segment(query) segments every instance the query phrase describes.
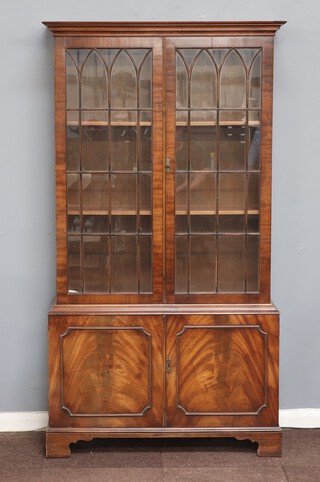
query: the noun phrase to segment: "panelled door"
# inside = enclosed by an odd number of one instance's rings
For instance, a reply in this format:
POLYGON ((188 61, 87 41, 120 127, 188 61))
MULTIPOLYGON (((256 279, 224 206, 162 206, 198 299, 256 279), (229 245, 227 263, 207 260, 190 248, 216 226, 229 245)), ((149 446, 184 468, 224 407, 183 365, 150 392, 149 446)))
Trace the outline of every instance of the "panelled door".
POLYGON ((50 427, 68 427, 72 426, 83 427, 118 428, 129 427, 163 427, 164 362, 163 345, 163 325, 161 316, 122 316, 118 315, 106 316, 78 316, 52 316, 49 320, 50 357, 49 362, 50 384, 49 390, 50 410, 50 427))
POLYGON ((167 409, 167 427, 197 427, 270 426, 277 424, 278 370, 278 315, 229 315, 211 315, 167 316, 167 349, 166 356, 168 368, 166 377, 167 409))

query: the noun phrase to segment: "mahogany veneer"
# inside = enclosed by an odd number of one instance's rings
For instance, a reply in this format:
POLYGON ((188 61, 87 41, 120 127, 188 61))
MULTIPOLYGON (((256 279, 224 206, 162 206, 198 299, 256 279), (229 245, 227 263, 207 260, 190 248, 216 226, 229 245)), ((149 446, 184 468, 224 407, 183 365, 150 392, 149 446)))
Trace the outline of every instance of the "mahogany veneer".
POLYGON ((273 36, 284 22, 143 22, 136 23, 101 22, 43 22, 55 36, 56 188, 57 236, 57 294, 49 313, 49 426, 47 430, 47 457, 70 457, 70 443, 104 437, 232 437, 258 442, 258 456, 281 456, 281 430, 278 425, 279 313, 270 300, 271 152, 272 128, 273 36))

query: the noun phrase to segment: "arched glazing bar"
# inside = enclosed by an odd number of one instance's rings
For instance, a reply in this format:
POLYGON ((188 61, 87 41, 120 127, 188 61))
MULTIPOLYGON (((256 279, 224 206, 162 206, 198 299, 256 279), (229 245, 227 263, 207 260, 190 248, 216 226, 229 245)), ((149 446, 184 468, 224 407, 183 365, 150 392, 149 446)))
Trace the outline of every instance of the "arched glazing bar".
POLYGON ((176 241, 176 292, 185 293, 228 292, 257 292, 259 284, 259 237, 260 183, 259 162, 252 167, 249 162, 259 150, 260 134, 260 113, 261 101, 253 107, 249 95, 255 88, 255 96, 258 92, 261 61, 261 51, 257 49, 241 49, 177 49, 176 61, 176 188, 175 201, 176 219, 175 223, 176 241), (213 62, 216 74, 216 87, 211 79, 211 84, 202 86, 204 90, 217 93, 216 102, 202 106, 195 101, 192 80, 196 78, 193 74, 199 65, 199 76, 204 75, 209 55, 213 62), (196 152, 196 145, 204 146, 208 143, 213 170, 211 174, 208 161, 204 169, 209 170, 201 182, 201 154, 196 152), (201 251, 200 244, 209 255, 203 264, 196 253, 201 251), (196 268, 202 266, 207 271, 202 283, 196 268), (233 265, 239 277, 226 276, 233 265), (201 138, 199 118, 203 120, 201 128, 206 134, 207 141, 201 138), (206 227, 202 232, 197 231, 201 225, 206 227), (210 212, 211 216, 204 216, 210 212))
POLYGON ((242 58, 236 50, 231 50, 222 63, 220 75, 220 108, 246 108, 246 69, 242 58))
POLYGON ((80 73, 81 89, 80 106, 84 109, 106 109, 108 104, 108 79, 107 70, 102 58, 97 50, 92 50, 87 57, 82 65, 80 73))
POLYGON ((176 215, 175 219, 176 287, 176 292, 184 293, 193 292, 208 292, 215 291, 215 279, 212 256, 208 257, 206 268, 201 261, 201 245, 205 244, 212 255, 215 249, 215 240, 210 233, 215 231, 215 186, 216 180, 214 155, 216 148, 217 83, 217 65, 208 49, 178 49, 176 56, 177 73, 176 88, 177 99, 176 108, 176 140, 175 209, 176 215), (199 269, 204 269, 206 276, 201 276, 199 269), (201 205, 206 202, 206 209, 201 211, 201 205))
POLYGON ((249 71, 249 108, 261 108, 261 68, 262 56, 261 51, 258 51, 252 60, 249 71))
POLYGON ((67 129, 67 148, 68 190, 67 201, 68 205, 69 291, 89 293, 152 293, 152 134, 152 53, 150 49, 74 49, 66 54, 67 83, 66 87, 67 99, 72 95, 72 101, 66 103, 67 129), (93 268, 92 260, 97 258, 100 268, 93 268), (70 78, 78 80, 77 88, 71 85, 70 78))

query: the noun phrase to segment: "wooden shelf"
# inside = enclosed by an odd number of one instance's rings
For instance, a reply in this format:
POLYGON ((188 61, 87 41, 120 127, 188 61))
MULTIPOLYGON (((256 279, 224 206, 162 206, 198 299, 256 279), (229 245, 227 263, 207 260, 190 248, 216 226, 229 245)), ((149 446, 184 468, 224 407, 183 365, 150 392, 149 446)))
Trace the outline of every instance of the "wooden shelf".
MULTIPOLYGON (((249 121, 247 124, 245 120, 232 120, 228 121, 220 121, 219 123, 215 121, 195 121, 190 123, 186 122, 176 122, 176 127, 181 127, 190 125, 192 127, 221 126, 240 126, 259 127, 262 123, 259 121, 249 121)), ((79 127, 107 127, 111 124, 111 127, 148 127, 152 126, 152 122, 139 122, 139 125, 136 121, 130 122, 111 122, 110 124, 106 121, 85 121, 80 124, 76 121, 68 121, 66 126, 79 127)))
POLYGON ((260 121, 249 121, 248 124, 247 124, 245 118, 244 120, 240 120, 220 121, 219 123, 215 121, 194 121, 190 123, 186 122, 176 122, 176 127, 186 126, 190 125, 191 127, 214 126, 218 125, 223 127, 226 126, 243 126, 258 127, 261 125, 260 121))
MULTIPOLYGON (((259 215, 259 210, 248 210, 247 212, 244 210, 218 210, 220 211, 199 209, 197 210, 192 210, 189 215, 246 215, 244 214, 253 215, 259 215)), ((85 210, 80 213, 80 211, 76 209, 71 209, 68 211, 68 215, 94 215, 103 216, 109 215, 109 210, 101 210, 95 209, 89 210, 85 210)), ((145 210, 143 209, 138 212, 135 210, 125 209, 117 210, 113 209, 110 215, 130 215, 138 215, 148 216, 152 214, 151 210, 145 210)), ((185 210, 176 210, 175 215, 187 215, 189 211, 185 210)))
MULTIPOLYGON (((102 126, 108 127, 110 122, 106 121, 97 121, 93 120, 91 121, 84 121, 79 124, 79 122, 75 121, 69 121, 67 122, 67 126, 84 127, 104 127, 102 126)), ((152 123, 150 122, 141 121, 140 120, 139 125, 137 121, 130 121, 126 122, 124 121, 122 122, 112 122, 110 123, 111 127, 132 127, 130 126, 137 127, 138 125, 141 127, 147 127, 152 125, 152 123)))
MULTIPOLYGON (((198 209, 200 210, 192 210, 189 215, 245 215, 246 213, 249 215, 257 215, 259 214, 259 210, 248 210, 247 212, 244 210, 221 210, 217 211, 213 210, 203 210, 198 209)), ((189 211, 185 210, 177 210, 175 214, 178 215, 187 215, 189 211)))
MULTIPOLYGON (((103 216, 109 215, 109 210, 101 210, 97 209, 87 210, 83 210, 81 214, 80 210, 74 209, 69 209, 68 211, 68 215, 96 215, 100 216, 105 215, 103 216)), ((152 214, 151 210, 141 209, 138 213, 136 210, 128 209, 123 209, 119 210, 115 209, 112 209, 111 215, 136 215, 140 215, 147 216, 152 214)))

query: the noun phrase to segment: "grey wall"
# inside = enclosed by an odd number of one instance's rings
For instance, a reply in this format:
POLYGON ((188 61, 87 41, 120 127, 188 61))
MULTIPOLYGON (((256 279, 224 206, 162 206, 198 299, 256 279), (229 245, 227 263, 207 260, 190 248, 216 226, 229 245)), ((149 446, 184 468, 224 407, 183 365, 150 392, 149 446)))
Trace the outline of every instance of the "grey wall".
POLYGON ((281 408, 320 407, 320 386, 319 381, 320 351, 318 347, 320 336, 319 304, 320 278, 320 228, 318 207, 320 203, 320 147, 318 125, 320 106, 319 17, 320 9, 318 0, 222 0, 119 0, 115 1, 87 0, 0 0, 0 37, 1 53, 0 78, 0 298, 0 411, 47 410, 47 346, 46 337, 47 311, 55 291, 54 131, 52 37, 41 24, 42 20, 285 20, 289 23, 279 31, 276 38, 273 160, 274 164, 273 201, 272 288, 273 300, 281 312, 281 408))

